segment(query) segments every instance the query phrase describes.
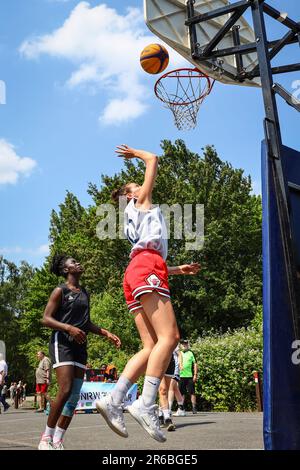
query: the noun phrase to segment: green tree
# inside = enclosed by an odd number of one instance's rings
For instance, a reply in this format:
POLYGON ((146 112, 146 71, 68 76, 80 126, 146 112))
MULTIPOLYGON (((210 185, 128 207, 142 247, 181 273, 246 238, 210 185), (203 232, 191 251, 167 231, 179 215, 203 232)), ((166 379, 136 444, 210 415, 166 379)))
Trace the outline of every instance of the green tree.
MULTIPOLYGON (((175 276, 170 278, 172 298, 182 335, 195 338, 211 330, 221 332, 250 325, 261 306, 261 198, 251 194, 251 178, 244 175, 243 170, 233 168, 231 164, 222 161, 213 146, 204 147, 202 156, 190 151, 181 139, 173 143, 166 140, 162 142, 162 155, 159 160, 159 172, 153 195, 153 203, 173 205, 178 204, 203 204, 205 209, 205 244, 201 251, 186 251, 186 236, 179 240, 171 236, 169 243, 168 265, 175 265, 193 261, 200 262, 202 269, 198 276, 175 276)), ((88 192, 92 199, 91 206, 84 208, 76 196, 68 192, 58 211, 52 211, 50 223, 50 256, 56 252, 62 252, 78 258, 86 269, 81 280, 91 294, 92 313, 94 320, 121 336, 124 350, 117 354, 112 345, 97 338, 90 339, 89 351, 92 361, 108 362, 112 357, 121 363, 126 361, 126 356, 137 350, 139 342, 132 318, 127 312, 121 289, 123 274, 129 259, 130 246, 127 241, 119 238, 100 240, 97 236, 97 227, 103 216, 97 215, 97 207, 111 202, 111 192, 125 183, 134 181, 141 184, 144 176, 144 164, 140 162, 125 161, 123 170, 112 176, 103 175, 100 187, 95 184, 89 184, 88 192)), ((24 300, 20 326, 24 336, 22 347, 37 338, 46 341, 50 333, 41 326, 40 322, 50 291, 61 281, 49 274, 49 258, 41 269, 37 270, 30 282, 28 293, 24 300)))
POLYGON ((23 300, 27 294, 30 281, 35 275, 35 269, 24 261, 18 266, 0 256, 0 309, 1 329, 0 336, 6 345, 6 357, 9 367, 9 377, 18 378, 22 378, 27 366, 26 356, 15 346, 21 344, 23 340, 22 333, 20 329, 20 322, 23 311, 23 300))

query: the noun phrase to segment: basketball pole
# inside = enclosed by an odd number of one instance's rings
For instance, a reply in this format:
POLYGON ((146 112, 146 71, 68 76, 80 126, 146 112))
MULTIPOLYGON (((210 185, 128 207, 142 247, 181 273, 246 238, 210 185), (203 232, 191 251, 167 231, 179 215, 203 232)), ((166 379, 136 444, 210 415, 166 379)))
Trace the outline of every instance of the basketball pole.
POLYGON ((242 0, 233 4, 229 4, 203 14, 195 15, 194 8, 195 0, 187 0, 187 25, 190 32, 192 58, 200 63, 209 64, 222 72, 222 66, 218 59, 235 54, 238 72, 233 77, 225 71, 229 78, 241 83, 260 76, 265 112, 264 124, 266 157, 263 161, 264 167, 264 187, 265 195, 263 215, 263 251, 264 283, 264 400, 265 407, 264 424, 265 445, 267 449, 300 449, 300 403, 299 399, 300 383, 300 376, 297 364, 292 362, 291 351, 293 339, 299 340, 300 320, 299 281, 297 277, 297 247, 299 258, 300 250, 292 226, 300 212, 293 213, 291 199, 290 186, 299 192, 299 184, 290 185, 290 180, 287 176, 288 162, 287 148, 283 147, 278 109, 276 99, 276 93, 296 110, 300 112, 300 102, 279 84, 274 84, 272 75, 300 71, 300 63, 276 67, 272 67, 271 60, 288 45, 298 43, 300 46, 300 24, 268 5, 265 0, 242 0), (228 14, 228 19, 216 34, 204 48, 197 41, 196 24, 216 18, 228 14), (248 8, 251 8, 255 35, 255 42, 240 45, 239 30, 236 26, 239 19, 248 8), (289 31, 282 38, 275 41, 268 41, 265 20, 265 14, 287 27, 289 31), (243 69, 243 54, 257 52, 258 64, 250 72, 243 69), (234 47, 216 49, 223 38, 232 31, 234 47), (280 277, 276 263, 276 255, 278 264, 282 262, 282 271, 287 277, 280 277), (284 288, 287 294, 280 297, 279 292, 284 288), (269 219, 277 213, 277 221, 269 219), (282 412, 282 406, 286 413, 287 423, 282 412), (278 376, 279 370, 282 375, 282 380, 278 376), (279 250, 275 254, 274 245, 279 250), (278 247, 275 243, 280 239, 278 247), (275 281, 274 287, 271 282, 275 281))
POLYGON ((265 138, 269 157, 272 161, 273 176, 276 189, 277 204, 282 238, 285 263, 289 294, 292 310, 292 317, 295 339, 299 339, 299 315, 300 311, 299 302, 299 291, 291 228, 291 224, 288 205, 288 194, 284 179, 282 165, 282 142, 280 124, 275 94, 270 56, 267 44, 267 39, 262 0, 254 0, 251 5, 252 11, 253 21, 256 38, 259 67, 266 116, 264 122, 265 138))
POLYGON ((187 17, 186 26, 189 27, 192 57, 200 61, 214 61, 217 67, 217 58, 235 54, 238 66, 238 74, 234 79, 240 82, 260 76, 265 110, 264 131, 269 158, 272 160, 273 176, 276 188, 276 196, 283 246, 285 265, 291 309, 294 334, 295 339, 300 339, 300 315, 299 282, 297 277, 294 247, 289 210, 289 197, 284 178, 282 166, 282 144, 280 124, 276 99, 276 92, 289 104, 299 111, 299 103, 294 103, 290 94, 281 87, 273 82, 273 73, 286 73, 300 70, 300 63, 281 67, 272 68, 271 61, 285 46, 300 41, 300 24, 288 18, 282 18, 281 14, 263 0, 243 0, 200 15, 195 15, 194 6, 195 0, 187 0, 187 17), (231 13, 232 14, 216 35, 203 49, 197 40, 196 24, 204 22, 231 13), (239 32, 236 24, 247 8, 251 8, 256 39, 255 43, 244 45, 239 44, 239 32), (291 30, 284 37, 276 41, 268 42, 264 16, 264 12, 291 30), (256 49, 258 57, 258 65, 251 71, 246 73, 243 68, 243 54, 256 49), (231 48, 214 50, 219 43, 231 29, 235 46, 231 48))

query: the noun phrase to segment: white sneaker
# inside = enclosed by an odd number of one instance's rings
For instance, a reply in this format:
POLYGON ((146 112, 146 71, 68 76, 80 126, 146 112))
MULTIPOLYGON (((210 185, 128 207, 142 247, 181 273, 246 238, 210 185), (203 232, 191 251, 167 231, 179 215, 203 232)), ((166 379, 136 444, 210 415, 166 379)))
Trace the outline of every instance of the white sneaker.
POLYGON ((135 420, 149 433, 151 437, 160 442, 165 442, 166 438, 160 428, 158 413, 158 406, 154 405, 150 407, 144 407, 141 401, 141 397, 135 401, 132 405, 128 406, 128 411, 135 420))
POLYGON ((183 410, 179 408, 178 409, 176 413, 175 412, 173 416, 182 417, 186 416, 186 414, 185 410, 183 410))
POLYGON ((59 441, 54 443, 53 441, 53 450, 65 450, 63 443, 63 441, 61 440, 59 441))
POLYGON ((115 432, 122 437, 128 437, 128 433, 125 424, 123 414, 123 409, 121 405, 114 405, 110 396, 108 395, 100 400, 96 401, 96 407, 99 412, 103 417, 107 423, 110 428, 115 432))
POLYGON ((48 436, 42 436, 41 440, 38 446, 38 450, 53 450, 53 444, 52 437, 48 436))

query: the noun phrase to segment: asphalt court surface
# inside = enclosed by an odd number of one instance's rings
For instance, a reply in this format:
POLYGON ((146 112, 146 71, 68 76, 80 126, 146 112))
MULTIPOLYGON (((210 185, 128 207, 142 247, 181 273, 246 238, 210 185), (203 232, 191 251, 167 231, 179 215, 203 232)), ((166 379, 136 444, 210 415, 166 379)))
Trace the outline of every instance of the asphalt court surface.
MULTIPOLYGON (((200 412, 196 415, 188 413, 186 417, 172 417, 177 429, 173 432, 166 432, 167 442, 159 443, 154 440, 133 420, 129 414, 125 413, 126 426, 129 434, 129 438, 123 438, 114 433, 106 424, 103 418, 98 413, 88 414, 76 414, 66 434, 65 441, 66 450, 201 450, 263 450, 262 413, 228 413, 200 412)), ((32 410, 15 410, 11 408, 8 412, 0 414, 0 451, 9 450, 36 450, 41 434, 44 430, 47 418, 44 414, 37 414, 32 410)))

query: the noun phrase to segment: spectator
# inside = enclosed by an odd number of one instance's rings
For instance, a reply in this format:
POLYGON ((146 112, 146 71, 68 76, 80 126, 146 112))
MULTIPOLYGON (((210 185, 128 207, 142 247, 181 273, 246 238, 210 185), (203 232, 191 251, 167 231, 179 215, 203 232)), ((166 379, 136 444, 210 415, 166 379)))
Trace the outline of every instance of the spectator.
POLYGON ((7 364, 2 353, 0 353, 0 385, 3 385, 5 381, 7 375, 8 369, 7 364))
POLYGON ((6 401, 7 391, 7 386, 5 383, 2 387, 1 392, 0 401, 2 404, 4 408, 4 411, 7 411, 10 406, 6 401))
POLYGON ((51 363, 49 358, 44 355, 46 354, 42 351, 38 351, 37 356, 39 360, 38 366, 36 370, 36 392, 38 396, 39 408, 35 411, 40 413, 45 411, 46 407, 46 398, 51 376, 51 363))
POLYGON ((185 401, 186 394, 191 395, 192 409, 193 414, 197 414, 196 406, 195 383, 197 379, 198 368, 195 357, 193 353, 190 349, 189 343, 188 339, 180 341, 181 347, 181 351, 179 356, 180 376, 179 389, 185 401))
POLYGON ((101 376, 100 380, 101 382, 105 382, 107 381, 109 376, 107 372, 107 364, 102 364, 100 368, 100 378, 101 376))
POLYGON ((27 383, 24 383, 23 386, 23 390, 22 397, 21 402, 22 400, 22 405, 26 400, 26 395, 27 383))
POLYGON ((12 382, 10 388, 9 387, 10 395, 11 404, 14 404, 15 397, 17 388, 17 386, 16 382, 12 382))
POLYGON ((19 381, 17 385, 17 389, 16 393, 17 395, 18 407, 21 406, 22 406, 23 387, 23 385, 22 381, 19 381))
POLYGON ((0 353, 0 400, 3 405, 4 409, 4 411, 7 411, 10 405, 8 405, 5 399, 7 391, 6 380, 8 369, 7 364, 2 353, 0 353), (2 395, 3 388, 4 390, 3 394, 2 395))
POLYGON ((113 365, 107 366, 106 377, 107 382, 111 382, 112 383, 117 381, 117 370, 115 366, 113 365))

